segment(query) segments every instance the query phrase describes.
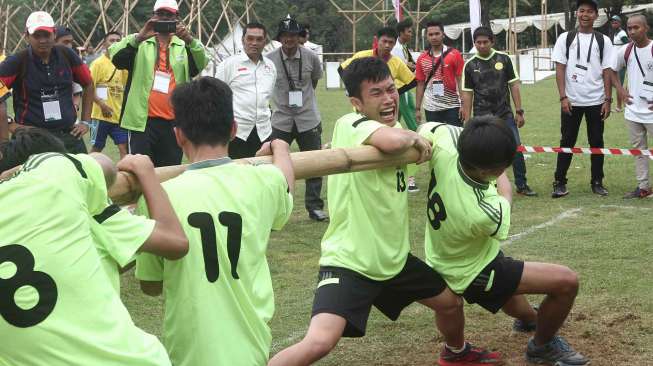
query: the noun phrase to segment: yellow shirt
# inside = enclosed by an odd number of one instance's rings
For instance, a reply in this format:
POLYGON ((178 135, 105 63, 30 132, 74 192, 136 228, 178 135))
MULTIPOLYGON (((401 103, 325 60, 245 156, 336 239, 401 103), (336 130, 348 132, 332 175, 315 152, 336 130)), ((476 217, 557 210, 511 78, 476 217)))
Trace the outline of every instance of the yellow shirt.
POLYGON ((92 63, 90 69, 96 91, 96 95, 102 99, 103 95, 108 98, 104 101, 113 111, 111 117, 104 116, 100 107, 97 103, 94 103, 92 113, 92 119, 115 123, 119 123, 123 99, 125 85, 128 77, 128 71, 124 70, 117 70, 108 57, 104 54, 92 63))
MULTIPOLYGON (((387 63, 389 69, 396 87, 400 94, 415 87, 415 76, 413 73, 401 59, 395 56, 391 56, 387 63)), ((352 57, 346 60, 340 65, 343 70, 355 59, 367 57, 375 57, 372 49, 366 50, 355 53, 352 57)))

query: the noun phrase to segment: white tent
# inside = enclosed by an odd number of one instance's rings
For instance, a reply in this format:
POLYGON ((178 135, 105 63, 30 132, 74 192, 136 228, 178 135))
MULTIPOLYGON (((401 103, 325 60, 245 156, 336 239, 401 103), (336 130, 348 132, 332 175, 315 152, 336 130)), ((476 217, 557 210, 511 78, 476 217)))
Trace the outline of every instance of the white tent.
MULTIPOLYGON (((522 16, 516 18, 515 29, 516 33, 520 33, 532 26, 536 27, 538 30, 549 29, 557 24, 565 31, 565 22, 564 13, 554 13, 543 16, 541 15, 522 16)), ((445 33, 447 37, 454 40, 460 38, 463 31, 470 28, 470 23, 459 23, 457 24, 445 25, 445 33)), ((491 27, 494 33, 498 34, 503 31, 507 31, 509 27, 509 18, 495 19, 491 21, 491 27)), ((622 7, 622 14, 629 14, 647 11, 653 11, 653 4, 646 4, 642 5, 626 6, 622 7)), ((596 28, 603 26, 608 21, 607 14, 601 13, 595 23, 596 28)))

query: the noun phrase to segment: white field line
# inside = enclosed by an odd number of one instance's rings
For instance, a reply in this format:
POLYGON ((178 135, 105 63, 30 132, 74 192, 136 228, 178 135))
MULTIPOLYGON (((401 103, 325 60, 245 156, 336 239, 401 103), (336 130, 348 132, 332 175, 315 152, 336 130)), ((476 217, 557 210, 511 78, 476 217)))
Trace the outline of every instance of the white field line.
POLYGON ((537 231, 554 225, 563 220, 577 217, 582 210, 582 208, 577 208, 569 210, 563 212, 549 220, 541 224, 535 225, 528 228, 520 233, 514 234, 508 237, 509 238, 500 245, 506 246, 527 236, 537 231))
POLYGON ((600 208, 611 209, 616 209, 635 210, 644 210, 648 211, 653 210, 653 208, 643 207, 628 206, 616 205, 601 205, 600 208))

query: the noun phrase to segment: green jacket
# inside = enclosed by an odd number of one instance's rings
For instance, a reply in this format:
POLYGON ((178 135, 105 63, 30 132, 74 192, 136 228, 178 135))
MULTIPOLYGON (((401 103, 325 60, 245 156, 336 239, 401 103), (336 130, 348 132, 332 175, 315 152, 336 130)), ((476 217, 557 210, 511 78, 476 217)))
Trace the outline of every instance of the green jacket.
MULTIPOLYGON (((126 129, 141 132, 145 130, 148 116, 148 102, 154 79, 154 69, 158 54, 158 45, 155 37, 150 38, 138 44, 135 39, 136 33, 125 37, 119 42, 112 45, 109 50, 111 60, 117 69, 128 70, 129 74, 125 90, 122 112, 120 120, 121 126, 126 129)), ((170 63, 177 86, 187 82, 198 74, 206 67, 208 60, 204 47, 196 38, 188 45, 178 37, 173 36, 169 45, 169 53, 170 63)))

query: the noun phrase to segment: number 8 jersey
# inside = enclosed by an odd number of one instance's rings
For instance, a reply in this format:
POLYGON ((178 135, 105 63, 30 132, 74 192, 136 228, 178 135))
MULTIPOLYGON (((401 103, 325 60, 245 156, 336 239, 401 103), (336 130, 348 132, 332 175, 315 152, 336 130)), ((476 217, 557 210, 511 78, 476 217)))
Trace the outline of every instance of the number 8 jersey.
MULTIPOLYGON (((267 324, 274 312, 273 290, 266 254, 270 231, 283 228, 292 211, 292 197, 288 192, 288 185, 281 171, 272 165, 249 166, 231 162, 229 158, 195 162, 181 175, 163 184, 189 241, 189 252, 182 260, 171 261, 149 254, 140 254, 137 258, 136 277, 143 281, 162 281, 165 300, 164 343, 174 366, 232 365, 263 365, 267 363, 271 341, 271 332, 267 324)), ((138 206, 138 212, 146 213, 145 203, 141 200, 138 206)))
POLYGON ((20 366, 35 365, 64 366, 74 365, 150 366, 171 365, 164 348, 156 338, 142 331, 135 326, 103 268, 91 236, 90 225, 93 216, 100 213, 109 205, 102 168, 88 155, 65 155, 57 153, 33 155, 14 176, 0 182, 0 313, 0 366, 20 366))
POLYGON ((467 176, 460 165, 458 157, 457 144, 462 128, 456 127, 441 123, 430 122, 422 126, 419 133, 433 143, 433 155, 430 163, 431 177, 428 191, 427 216, 425 239, 426 262, 442 276, 452 290, 460 295, 488 263, 496 257, 500 250, 499 240, 507 239, 510 223, 510 206, 507 200, 498 194, 494 182, 487 184, 477 182, 467 176))

